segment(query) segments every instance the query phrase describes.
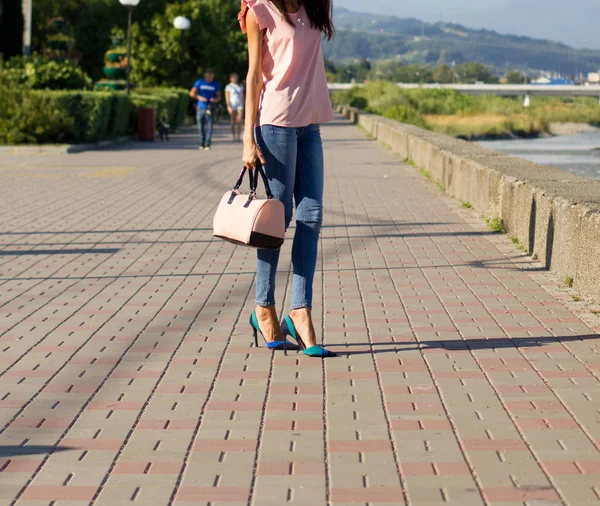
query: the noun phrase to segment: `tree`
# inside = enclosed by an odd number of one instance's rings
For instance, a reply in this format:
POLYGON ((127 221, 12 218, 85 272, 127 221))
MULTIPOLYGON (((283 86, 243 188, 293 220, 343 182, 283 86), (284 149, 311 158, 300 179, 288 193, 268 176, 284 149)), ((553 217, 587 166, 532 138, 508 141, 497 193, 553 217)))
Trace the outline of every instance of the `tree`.
POLYGON ((0 0, 0 55, 3 59, 7 60, 12 57, 21 54, 23 49, 23 29, 24 23, 21 0, 0 0))
POLYGON ((383 80, 395 82, 410 83, 428 83, 432 82, 432 71, 430 67, 415 64, 407 65, 396 58, 391 60, 384 60, 377 63, 374 68, 369 74, 369 79, 383 80))
POLYGON ((526 75, 521 73, 517 71, 511 71, 506 74, 505 79, 507 84, 527 84, 531 81, 530 80, 526 75))
POLYGON ((445 64, 441 64, 436 67, 433 72, 433 81, 437 83, 445 84, 449 84, 455 81, 454 71, 449 65, 445 64))
POLYGON ((456 73, 462 83, 471 83, 481 82, 489 84, 493 84, 498 83, 498 79, 487 66, 478 62, 469 62, 456 66, 456 73))
POLYGON ((181 15, 188 17, 192 24, 191 29, 184 33, 187 52, 185 73, 191 86, 207 67, 213 68, 219 80, 225 80, 230 72, 238 72, 241 76, 245 75, 247 68, 246 38, 241 32, 237 18, 240 3, 230 0, 224 2, 217 0, 187 0, 179 5, 170 3, 162 14, 155 14, 148 23, 136 23, 133 56, 133 81, 147 85, 169 84, 174 85, 179 81, 179 31, 173 28, 172 21, 176 16, 181 15))
MULTIPOLYGON (((186 56, 185 74, 190 80, 196 78, 203 68, 210 66, 214 68, 219 79, 224 79, 229 72, 236 71, 242 75, 246 72, 246 51, 245 36, 241 33, 237 19, 239 0, 181 0, 176 3, 168 0, 143 0, 133 11, 132 78, 134 83, 145 85, 176 85, 179 81, 179 31, 172 26, 174 17, 184 15, 192 21, 192 28, 185 32, 186 56)), ((42 52, 49 29, 49 20, 61 16, 74 28, 76 49, 82 55, 81 68, 96 79, 101 78, 105 52, 111 47, 111 34, 114 29, 127 30, 127 10, 116 0, 34 0, 34 10, 33 49, 42 52)))

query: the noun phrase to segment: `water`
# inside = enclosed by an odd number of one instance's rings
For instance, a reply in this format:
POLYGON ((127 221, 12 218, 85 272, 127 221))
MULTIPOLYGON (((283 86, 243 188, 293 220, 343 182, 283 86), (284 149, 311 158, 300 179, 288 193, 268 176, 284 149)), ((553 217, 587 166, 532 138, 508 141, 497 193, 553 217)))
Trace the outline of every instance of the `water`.
POLYGON ((560 168, 579 175, 596 179, 600 179, 600 132, 588 132, 582 134, 541 139, 498 141, 491 141, 479 142, 482 146, 490 149, 503 152, 541 164, 560 168))

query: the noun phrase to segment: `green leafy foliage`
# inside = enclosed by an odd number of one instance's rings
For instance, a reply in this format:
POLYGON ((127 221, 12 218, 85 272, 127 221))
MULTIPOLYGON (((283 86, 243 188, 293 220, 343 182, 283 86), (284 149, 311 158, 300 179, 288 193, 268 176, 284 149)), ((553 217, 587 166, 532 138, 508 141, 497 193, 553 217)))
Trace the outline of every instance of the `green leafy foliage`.
POLYGON ((485 219, 490 229, 495 233, 502 233, 504 230, 504 224, 501 218, 497 217, 496 217, 485 219))
POLYGON ((422 127, 427 127, 427 123, 419 110, 420 104, 418 93, 413 93, 400 88, 392 82, 382 81, 374 81, 363 87, 356 87, 350 90, 333 94, 333 103, 337 105, 351 105, 388 118, 422 127))
MULTIPOLYGON (((232 70, 244 75, 246 60, 246 40, 239 27, 237 16, 240 5, 239 0, 182 0, 176 3, 165 0, 142 0, 133 11, 132 82, 144 87, 169 86, 180 85, 180 32, 173 27, 173 18, 182 15, 191 19, 192 27, 184 33, 185 54, 184 85, 190 88, 206 67, 215 68, 217 79, 223 81, 232 70)), ((42 50, 49 32, 47 20, 60 15, 73 27, 76 51, 81 54, 81 67, 95 79, 101 79, 105 53, 111 46, 111 36, 116 28, 123 32, 127 29, 127 9, 114 0, 34 0, 34 49, 42 50)))
POLYGON ((113 98, 110 117, 107 129, 107 138, 117 138, 126 135, 129 123, 129 117, 131 113, 132 107, 131 99, 123 92, 109 92, 113 98))
POLYGON ((490 96, 471 96, 463 95, 454 90, 442 89, 404 89, 391 82, 373 81, 363 86, 332 94, 332 100, 335 105, 348 105, 406 123, 415 125, 462 138, 515 136, 520 137, 531 137, 550 130, 551 123, 572 122, 600 124, 600 109, 593 98, 571 98, 535 97, 530 108, 524 108, 520 98, 509 98, 490 96))
POLYGON ((479 82, 494 84, 500 80, 496 77, 490 69, 490 68, 483 64, 478 62, 468 62, 456 66, 455 71, 459 82, 463 83, 472 84, 479 82))
POLYGON ((506 74, 505 78, 506 84, 516 84, 514 85, 523 84, 527 84, 531 81, 526 75, 520 72, 516 71, 511 71, 506 74))
POLYGON ((457 77, 455 72, 449 65, 445 64, 441 64, 434 68, 432 75, 432 81, 437 83, 444 84, 449 84, 453 83, 457 81, 457 77))
POLYGON ((79 67, 69 60, 60 62, 36 55, 30 58, 16 57, 4 63, 0 63, 0 74, 4 74, 4 79, 9 80, 16 85, 31 89, 70 90, 80 90, 91 89, 92 81, 79 67))
POLYGON ((132 135, 137 131, 137 116, 140 108, 155 108, 157 112, 157 119, 170 124, 171 130, 175 130, 184 123, 189 103, 189 96, 187 91, 183 89, 173 88, 150 88, 146 89, 139 89, 131 95, 131 109, 129 118, 128 133, 132 135))
POLYGON ((121 136, 127 133, 134 135, 137 129, 137 112, 140 106, 155 108, 168 118, 172 118, 171 126, 173 129, 180 125, 185 116, 182 112, 187 106, 187 93, 183 90, 148 90, 148 95, 138 94, 128 96, 122 92, 63 91, 45 90, 26 90, 11 86, 4 86, 0 80, 0 144, 88 143, 121 136))
POLYGON ((408 63, 399 57, 385 60, 380 60, 373 63, 367 59, 357 62, 337 64, 330 60, 326 60, 326 69, 329 82, 361 82, 377 80, 383 80, 392 82, 413 83, 463 83, 472 84, 478 82, 493 84, 498 83, 499 79, 490 68, 480 63, 472 62, 456 65, 452 67, 444 63, 434 66, 427 64, 408 63))
POLYGON ((68 142, 77 143, 98 141, 106 137, 112 103, 112 96, 93 92, 51 91, 35 91, 21 93, 15 97, 17 106, 13 111, 12 118, 5 124, 5 128, 0 133, 0 142, 13 144, 52 143, 63 143, 68 142))

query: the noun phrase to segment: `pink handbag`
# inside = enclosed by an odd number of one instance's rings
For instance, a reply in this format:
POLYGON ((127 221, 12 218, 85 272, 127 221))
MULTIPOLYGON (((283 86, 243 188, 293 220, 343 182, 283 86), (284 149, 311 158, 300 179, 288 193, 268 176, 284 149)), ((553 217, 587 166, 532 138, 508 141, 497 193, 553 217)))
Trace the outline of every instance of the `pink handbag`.
POLYGON ((239 192, 246 170, 245 166, 241 171, 236 184, 232 191, 226 192, 222 198, 213 219, 213 230, 214 236, 235 244, 264 249, 278 249, 283 244, 285 235, 285 212, 283 203, 273 197, 265 174, 262 165, 258 164, 253 171, 249 171, 250 187, 250 195, 244 195, 239 192), (256 199, 259 172, 265 186, 267 199, 256 199))

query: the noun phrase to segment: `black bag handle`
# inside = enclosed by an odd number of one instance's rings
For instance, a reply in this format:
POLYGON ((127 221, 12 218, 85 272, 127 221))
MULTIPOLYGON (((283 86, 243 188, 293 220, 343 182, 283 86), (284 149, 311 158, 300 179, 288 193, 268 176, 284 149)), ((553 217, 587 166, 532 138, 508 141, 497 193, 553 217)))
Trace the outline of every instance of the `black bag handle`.
MULTIPOLYGON (((238 191, 242 184, 244 176, 248 168, 244 166, 241 171, 239 175, 235 185, 233 189, 233 191, 238 191)), ((252 190, 253 181, 252 174, 250 171, 249 176, 249 181, 250 187, 252 190)))
POLYGON ((268 199, 273 199, 274 197, 272 193, 262 164, 257 159, 256 165, 254 170, 248 170, 248 168, 244 166, 239 175, 228 203, 231 204, 237 195, 240 187, 241 187, 246 171, 248 171, 250 188, 250 196, 245 206, 246 208, 256 196, 256 192, 258 187, 258 178, 259 172, 265 188, 265 191, 268 199))
POLYGON ((260 174, 265 190, 268 199, 273 199, 274 197, 271 191, 267 176, 262 165, 260 161, 257 160, 256 166, 254 171, 253 186, 254 194, 258 187, 258 174, 260 174))

